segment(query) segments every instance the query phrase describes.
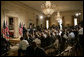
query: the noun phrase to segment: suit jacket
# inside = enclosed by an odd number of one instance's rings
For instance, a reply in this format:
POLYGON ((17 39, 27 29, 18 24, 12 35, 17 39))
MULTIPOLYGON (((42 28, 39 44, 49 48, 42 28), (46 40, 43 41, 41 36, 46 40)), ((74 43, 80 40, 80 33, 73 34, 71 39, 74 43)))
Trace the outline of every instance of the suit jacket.
POLYGON ((46 56, 46 54, 44 50, 42 48, 36 47, 35 48, 31 46, 30 45, 27 49, 27 56, 46 56))

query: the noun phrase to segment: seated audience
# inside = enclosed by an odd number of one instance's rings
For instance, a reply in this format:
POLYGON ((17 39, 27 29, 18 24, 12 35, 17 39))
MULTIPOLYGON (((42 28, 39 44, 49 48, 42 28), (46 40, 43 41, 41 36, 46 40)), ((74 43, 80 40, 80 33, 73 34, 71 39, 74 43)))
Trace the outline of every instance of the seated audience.
POLYGON ((21 53, 24 53, 25 55, 26 51, 26 50, 29 45, 29 44, 27 40, 23 40, 25 39, 22 37, 19 39, 21 40, 19 44, 18 55, 21 56, 21 53))
POLYGON ((27 50, 26 53, 27 51, 27 56, 46 56, 46 55, 45 51, 41 48, 37 46, 35 42, 32 42, 30 46, 26 48, 28 49, 27 50))

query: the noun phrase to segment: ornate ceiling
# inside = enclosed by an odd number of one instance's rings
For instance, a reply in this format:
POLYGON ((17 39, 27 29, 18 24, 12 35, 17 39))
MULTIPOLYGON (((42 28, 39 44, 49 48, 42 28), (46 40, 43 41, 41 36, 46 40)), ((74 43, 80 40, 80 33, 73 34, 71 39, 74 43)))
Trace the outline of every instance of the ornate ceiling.
MULTIPOLYGON (((61 11, 65 11, 78 10, 83 10, 83 1, 50 1, 56 5, 56 12, 57 10, 61 11)), ((45 1, 19 1, 22 3, 30 7, 39 11, 41 11, 41 6, 44 2, 45 4, 45 1)))

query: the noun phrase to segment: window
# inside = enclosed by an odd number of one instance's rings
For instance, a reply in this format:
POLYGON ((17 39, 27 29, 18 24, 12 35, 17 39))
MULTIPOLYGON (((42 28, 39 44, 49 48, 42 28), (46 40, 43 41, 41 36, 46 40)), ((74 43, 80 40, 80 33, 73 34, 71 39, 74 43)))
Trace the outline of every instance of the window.
POLYGON ((48 30, 49 26, 49 20, 46 20, 46 27, 48 30))
POLYGON ((62 19, 59 19, 58 22, 60 26, 60 30, 62 30, 62 19))
POLYGON ((74 18, 74 26, 78 25, 77 24, 77 18, 74 18))

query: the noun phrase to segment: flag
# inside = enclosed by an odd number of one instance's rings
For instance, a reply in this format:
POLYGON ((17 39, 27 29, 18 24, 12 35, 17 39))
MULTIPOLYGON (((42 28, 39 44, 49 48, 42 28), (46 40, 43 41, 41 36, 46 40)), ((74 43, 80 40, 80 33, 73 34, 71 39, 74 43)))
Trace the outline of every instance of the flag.
POLYGON ((22 31, 21 32, 23 36, 23 24, 21 24, 21 29, 22 31))
POLYGON ((9 30, 7 20, 6 23, 6 38, 9 39, 9 30))
POLYGON ((3 37, 6 38, 7 41, 9 38, 9 30, 8 25, 6 20, 6 25, 5 23, 5 19, 3 23, 3 27, 2 34, 3 32, 3 37))
POLYGON ((3 28, 2 33, 5 34, 6 25, 5 24, 5 19, 3 23, 3 28))
POLYGON ((3 22, 3 28, 2 32, 3 34, 3 38, 6 34, 6 28, 5 19, 3 22))
POLYGON ((21 24, 20 22, 19 29, 19 33, 21 36, 21 24))
POLYGON ((20 22, 19 29, 19 33, 22 37, 23 31, 23 26, 20 22))

